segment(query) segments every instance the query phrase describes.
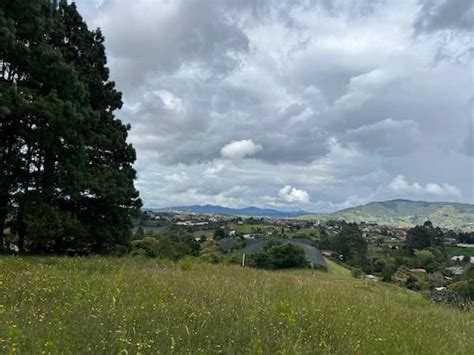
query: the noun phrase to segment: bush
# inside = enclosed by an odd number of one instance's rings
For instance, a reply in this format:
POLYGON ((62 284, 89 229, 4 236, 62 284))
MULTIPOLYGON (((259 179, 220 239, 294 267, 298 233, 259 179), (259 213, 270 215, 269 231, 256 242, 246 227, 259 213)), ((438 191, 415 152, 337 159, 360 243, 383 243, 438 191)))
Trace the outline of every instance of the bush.
POLYGON ((217 229, 214 233, 213 238, 215 239, 213 240, 218 240, 222 239, 226 237, 225 231, 222 229, 217 229))
POLYGON ((359 268, 352 268, 351 271, 351 275, 356 278, 360 278, 362 275, 362 270, 359 268))
POLYGON ((185 271, 190 270, 193 268, 195 262, 193 258, 187 256, 178 261, 178 266, 180 269, 185 271))
POLYGON ((203 243, 200 252, 200 256, 209 262, 214 263, 218 263, 222 255, 223 255, 221 250, 217 241, 213 240, 209 240, 209 241, 203 243))
POLYGON ((297 267, 306 267, 308 263, 305 257, 304 250, 300 247, 292 244, 272 243, 266 247, 264 252, 256 253, 251 256, 251 264, 259 268, 270 269, 279 269, 297 267))
POLYGON ((159 242, 156 238, 150 237, 146 237, 140 240, 135 240, 131 242, 132 246, 132 255, 142 255, 153 258, 158 256, 160 247, 159 242))

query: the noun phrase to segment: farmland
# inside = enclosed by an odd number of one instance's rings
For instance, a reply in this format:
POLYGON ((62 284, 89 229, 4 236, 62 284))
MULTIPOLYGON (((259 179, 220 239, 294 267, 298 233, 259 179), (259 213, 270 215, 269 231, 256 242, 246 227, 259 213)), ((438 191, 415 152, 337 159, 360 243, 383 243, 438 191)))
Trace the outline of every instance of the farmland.
POLYGON ((316 271, 313 276, 309 270, 293 270, 272 272, 234 266, 214 265, 187 258, 175 263, 155 259, 117 258, 2 257, 0 261, 0 352, 5 353, 172 353, 380 353, 414 353, 469 354, 473 350, 474 317, 472 313, 466 313, 432 304, 417 293, 390 285, 352 278, 343 267, 329 263, 329 272, 316 271))
POLYGON ((470 248, 453 246, 450 246, 446 248, 449 256, 465 255, 469 256, 474 257, 474 248, 470 248))

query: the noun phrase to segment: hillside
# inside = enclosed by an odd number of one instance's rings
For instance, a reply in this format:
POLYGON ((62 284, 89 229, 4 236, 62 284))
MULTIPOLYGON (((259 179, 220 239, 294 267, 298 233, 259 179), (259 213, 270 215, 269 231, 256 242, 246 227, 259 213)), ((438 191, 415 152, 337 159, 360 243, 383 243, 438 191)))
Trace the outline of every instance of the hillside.
POLYGON ((142 354, 167 353, 233 354, 240 353, 251 354, 380 353, 469 354, 474 347, 474 315, 442 307, 429 302, 420 294, 391 285, 351 278, 346 271, 329 262, 329 272, 316 272, 313 276, 309 270, 296 270, 271 272, 233 266, 203 264, 185 260, 177 264, 162 261, 126 258, 12 258, 2 257, 0 263, 0 353, 51 354, 105 353, 142 354))
POLYGON ((277 217, 281 218, 302 216, 311 214, 311 212, 303 211, 284 211, 272 209, 264 209, 253 206, 239 209, 231 208, 207 204, 209 205, 200 205, 178 206, 156 209, 157 211, 172 212, 176 212, 176 211, 207 214, 218 214, 236 216, 246 216, 277 217))
POLYGON ((468 204, 444 202, 430 202, 403 200, 392 200, 383 202, 372 202, 365 205, 346 209, 331 214, 315 215, 306 218, 317 219, 343 219, 349 222, 370 222, 397 226, 408 227, 418 224, 422 224, 428 219, 436 226, 447 228, 470 230, 474 230, 474 205, 468 204))

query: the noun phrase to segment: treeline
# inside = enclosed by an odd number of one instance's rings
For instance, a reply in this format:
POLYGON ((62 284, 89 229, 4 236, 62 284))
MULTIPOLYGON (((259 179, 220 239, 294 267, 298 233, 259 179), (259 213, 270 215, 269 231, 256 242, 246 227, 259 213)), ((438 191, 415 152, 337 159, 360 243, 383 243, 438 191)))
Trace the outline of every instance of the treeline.
POLYGON ((136 158, 134 148, 126 142, 129 127, 116 118, 113 112, 122 106, 121 95, 109 79, 103 36, 100 30, 89 30, 74 4, 69 5, 63 0, 57 6, 46 0, 0 0, 0 249, 8 249, 10 245, 5 242, 5 229, 14 237, 20 253, 109 253, 126 251, 130 246, 131 217, 139 208, 141 203, 133 183, 136 174, 132 165, 136 158))

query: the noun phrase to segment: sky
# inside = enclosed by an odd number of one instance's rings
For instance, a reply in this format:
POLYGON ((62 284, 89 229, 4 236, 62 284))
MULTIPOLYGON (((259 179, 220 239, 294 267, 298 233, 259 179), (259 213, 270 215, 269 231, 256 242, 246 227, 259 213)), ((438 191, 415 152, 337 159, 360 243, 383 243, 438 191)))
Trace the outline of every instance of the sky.
POLYGON ((318 212, 328 212, 369 202, 400 198, 430 201, 450 201, 474 203, 474 135, 473 2, 469 0, 335 0, 279 1, 245 0, 77 0, 78 8, 91 28, 100 27, 104 35, 111 77, 123 93, 124 107, 115 114, 123 121, 131 124, 129 139, 137 151, 137 187, 146 208, 198 204, 217 204, 230 207, 254 206, 290 210, 302 209, 318 212))

